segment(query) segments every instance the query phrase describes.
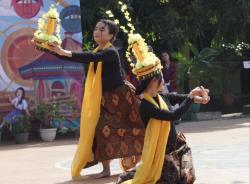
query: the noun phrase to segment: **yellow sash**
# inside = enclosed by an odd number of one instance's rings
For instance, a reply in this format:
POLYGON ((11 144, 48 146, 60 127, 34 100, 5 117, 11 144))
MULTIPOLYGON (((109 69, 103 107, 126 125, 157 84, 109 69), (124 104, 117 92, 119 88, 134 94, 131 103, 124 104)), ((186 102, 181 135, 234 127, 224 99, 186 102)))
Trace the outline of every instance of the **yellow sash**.
MULTIPOLYGON (((133 179, 124 182, 121 184, 155 184, 159 179, 161 175, 164 159, 166 146, 167 144, 168 137, 170 130, 170 122, 168 121, 163 121, 151 118, 148 123, 145 135, 144 144, 142 154, 142 158, 137 170, 133 179)), ((160 95, 157 96, 160 104, 160 107, 150 95, 146 93, 144 93, 144 98, 155 106, 162 109, 167 110, 168 110, 168 108, 165 102, 160 95)))
MULTIPOLYGON (((100 116, 100 112, 102 93, 102 81, 101 77, 102 73, 102 61, 98 62, 96 73, 94 70, 94 64, 92 61, 89 66, 85 87, 84 96, 82 104, 81 116, 80 123, 80 137, 76 153, 75 153, 73 161, 71 167, 71 174, 73 179, 78 179, 81 171, 89 161, 92 161, 93 159, 92 147, 95 134, 95 130, 100 116)), ((111 46, 111 43, 107 43, 104 48, 105 49, 111 46)), ((99 48, 97 48, 92 52, 97 52, 99 48)))

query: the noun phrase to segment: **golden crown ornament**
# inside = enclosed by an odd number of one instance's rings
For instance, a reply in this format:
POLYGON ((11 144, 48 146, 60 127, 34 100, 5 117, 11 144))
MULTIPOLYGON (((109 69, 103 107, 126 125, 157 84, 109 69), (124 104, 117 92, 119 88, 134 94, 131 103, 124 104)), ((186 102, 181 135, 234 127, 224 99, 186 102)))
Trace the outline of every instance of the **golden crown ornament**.
POLYGON ((59 13, 58 13, 55 5, 53 3, 50 7, 49 11, 43 14, 41 18, 38 19, 38 25, 37 29, 34 34, 33 40, 35 43, 35 47, 39 49, 40 50, 50 50, 50 44, 56 44, 60 46, 62 42, 60 35, 60 22, 59 13))
MULTIPOLYGON (((125 26, 120 26, 124 33, 128 34, 128 48, 126 54, 126 56, 132 68, 132 72, 136 75, 139 80, 143 80, 150 77, 154 76, 156 74, 161 73, 162 66, 161 65, 160 59, 152 52, 148 51, 148 46, 145 41, 140 34, 136 33, 134 33, 135 29, 132 23, 131 22, 130 13, 128 12, 127 5, 120 1, 118 1, 118 3, 120 7, 120 9, 124 16, 127 22, 127 26, 129 29, 128 31, 125 26), (131 53, 135 56, 136 60, 135 64, 131 59, 131 53)), ((107 14, 109 18, 114 18, 114 16, 110 9, 105 13, 107 14)), ((114 22, 119 25, 120 21, 116 19, 115 18, 114 22)))

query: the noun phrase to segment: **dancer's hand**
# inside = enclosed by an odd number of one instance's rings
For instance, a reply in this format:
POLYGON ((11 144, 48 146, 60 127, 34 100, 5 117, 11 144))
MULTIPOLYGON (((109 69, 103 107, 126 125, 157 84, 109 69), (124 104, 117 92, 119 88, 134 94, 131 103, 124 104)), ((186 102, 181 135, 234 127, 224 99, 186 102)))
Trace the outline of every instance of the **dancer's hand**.
POLYGON ((202 86, 201 85, 202 95, 202 104, 207 104, 210 100, 210 96, 208 95, 209 91, 210 90, 206 89, 202 86))
POLYGON ((194 96, 193 98, 193 102, 195 103, 202 104, 206 104, 210 101, 210 97, 208 96, 206 99, 202 97, 198 96, 194 96))
POLYGON ((196 89, 195 87, 194 93, 193 90, 189 93, 193 93, 192 92, 195 94, 197 95, 193 95, 193 99, 194 103, 196 103, 207 104, 210 100, 210 96, 208 95, 209 91, 209 89, 207 89, 202 86, 200 87, 198 88, 200 89, 196 89))
POLYGON ((209 89, 207 89, 202 86, 201 87, 197 87, 193 89, 192 89, 190 93, 193 95, 191 96, 202 96, 202 94, 206 92, 207 93, 209 93, 209 89))
POLYGON ((49 43, 50 49, 50 51, 62 56, 63 56, 67 55, 65 53, 65 51, 62 47, 55 43, 49 43))
POLYGON ((59 55, 68 57, 72 57, 72 52, 68 50, 63 49, 63 48, 56 43, 51 43, 49 44, 50 48, 50 52, 51 51, 58 54, 59 55))

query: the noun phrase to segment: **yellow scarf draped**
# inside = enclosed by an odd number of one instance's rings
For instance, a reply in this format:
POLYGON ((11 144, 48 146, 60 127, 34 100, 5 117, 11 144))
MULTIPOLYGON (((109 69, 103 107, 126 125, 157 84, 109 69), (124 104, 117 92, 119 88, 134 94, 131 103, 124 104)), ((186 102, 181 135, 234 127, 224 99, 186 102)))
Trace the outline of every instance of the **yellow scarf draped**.
MULTIPOLYGON (((145 135, 144 144, 142 154, 142 158, 140 163, 133 179, 124 182, 121 184, 155 184, 159 179, 161 175, 164 159, 165 153, 168 137, 170 130, 170 122, 168 121, 164 121, 151 118, 148 123, 145 135)), ((149 94, 145 93, 144 94, 144 98, 158 108, 165 109, 163 110, 168 110, 168 108, 165 102, 160 95, 157 96, 160 106, 156 103, 156 102, 149 94)))
MULTIPOLYGON (((102 73, 102 61, 98 62, 96 73, 94 70, 94 64, 92 61, 89 66, 85 87, 84 96, 82 104, 81 116, 80 123, 80 136, 78 145, 71 167, 71 174, 73 179, 79 178, 81 170, 83 169, 88 162, 93 160, 92 146, 95 134, 95 130, 100 116, 100 112, 102 93, 102 81, 101 77, 102 73)), ((107 43, 104 48, 105 49, 111 46, 111 43, 107 43)), ((96 53, 98 50, 98 46, 93 52, 96 53)))

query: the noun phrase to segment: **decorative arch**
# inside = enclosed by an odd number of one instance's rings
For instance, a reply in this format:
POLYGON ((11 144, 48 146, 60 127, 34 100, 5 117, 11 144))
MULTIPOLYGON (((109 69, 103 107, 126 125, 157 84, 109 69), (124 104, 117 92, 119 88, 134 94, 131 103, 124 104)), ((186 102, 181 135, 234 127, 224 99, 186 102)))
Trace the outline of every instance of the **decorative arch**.
POLYGON ((64 84, 62 83, 64 82, 58 81, 54 81, 51 86, 51 97, 56 97, 65 96, 66 94, 66 89, 64 84))

